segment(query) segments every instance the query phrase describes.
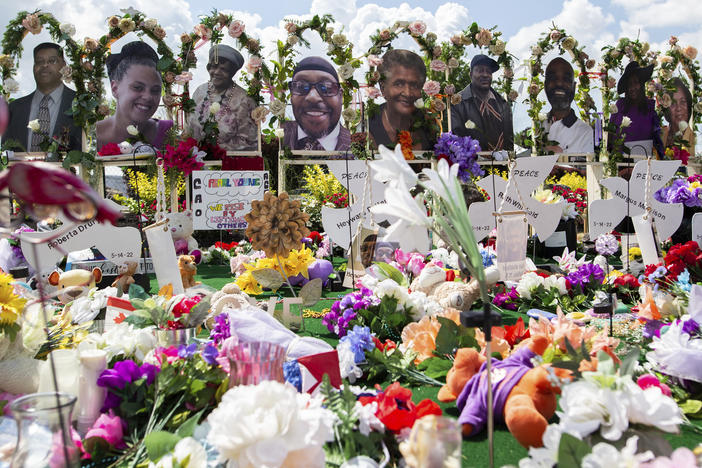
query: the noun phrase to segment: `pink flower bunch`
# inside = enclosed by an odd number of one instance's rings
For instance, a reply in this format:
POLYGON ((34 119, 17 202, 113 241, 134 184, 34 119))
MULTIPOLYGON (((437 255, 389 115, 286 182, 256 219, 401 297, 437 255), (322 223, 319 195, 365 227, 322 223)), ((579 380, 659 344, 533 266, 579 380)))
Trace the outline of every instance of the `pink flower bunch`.
POLYGON ((415 36, 420 36, 426 32, 426 24, 422 21, 415 21, 411 23, 410 23, 408 27, 409 30, 411 35, 417 37, 415 36))
POLYGON ((656 387, 660 388, 662 393, 667 396, 671 396, 671 390, 669 386, 662 382, 654 375, 650 374, 646 374, 641 376, 637 379, 637 384, 640 388, 644 390, 650 387, 656 387))
POLYGON ((241 35, 245 30, 245 24, 238 20, 236 20, 231 22, 229 26, 228 31, 229 35, 234 38, 239 38, 241 35))
POLYGON ((121 449, 126 447, 124 440, 124 431, 128 425, 118 416, 114 415, 111 410, 107 413, 101 414, 99 417, 85 435, 85 439, 88 439, 92 437, 98 437, 103 439, 111 446, 118 449, 121 449))
POLYGON ((205 166, 201 159, 205 157, 205 153, 198 150, 197 141, 193 138, 188 138, 187 140, 179 142, 177 146, 167 145, 165 153, 161 154, 164 164, 164 170, 168 170, 172 168, 182 172, 187 177, 192 171, 201 169, 205 166))
POLYGON ((400 267, 399 270, 410 272, 415 276, 419 275, 426 265, 425 258, 422 254, 415 252, 406 253, 400 249, 396 249, 394 253, 395 260, 400 267))
POLYGON ((424 84, 423 89, 426 94, 430 96, 434 96, 438 94, 440 91, 440 83, 434 80, 429 80, 424 84))

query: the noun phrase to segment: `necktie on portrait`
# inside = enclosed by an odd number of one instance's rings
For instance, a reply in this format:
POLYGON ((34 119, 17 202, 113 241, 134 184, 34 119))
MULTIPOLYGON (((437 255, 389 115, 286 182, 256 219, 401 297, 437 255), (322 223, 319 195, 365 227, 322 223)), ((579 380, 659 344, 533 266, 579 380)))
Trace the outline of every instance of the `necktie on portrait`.
POLYGON ((308 151, 325 151, 325 149, 318 140, 312 137, 307 136, 299 140, 297 145, 300 149, 308 151))
POLYGON ((40 151, 40 145, 45 138, 49 138, 50 125, 49 102, 51 98, 50 95, 45 95, 41 100, 37 116, 37 118, 40 127, 38 132, 32 132, 31 152, 40 151))

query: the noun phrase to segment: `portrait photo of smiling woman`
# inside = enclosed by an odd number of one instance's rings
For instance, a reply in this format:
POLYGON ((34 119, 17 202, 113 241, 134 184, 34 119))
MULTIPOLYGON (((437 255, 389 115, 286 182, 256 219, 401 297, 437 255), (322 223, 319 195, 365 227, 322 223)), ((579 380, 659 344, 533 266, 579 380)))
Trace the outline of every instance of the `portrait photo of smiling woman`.
POLYGON ((301 60, 295 68, 289 86, 293 114, 296 121, 284 122, 284 145, 293 150, 304 151, 349 151, 351 141, 349 130, 343 127, 339 122, 341 114, 343 98, 337 72, 329 61, 321 57, 313 56, 301 60))
POLYGON ((210 49, 207 69, 209 76, 209 81, 197 87, 193 95, 196 110, 187 118, 191 135, 200 142, 205 136, 204 127, 211 114, 213 114, 218 128, 217 144, 227 151, 257 150, 258 146, 258 126, 251 116, 253 110, 256 106, 255 101, 248 95, 246 90, 234 82, 234 76, 243 67, 244 59, 240 52, 228 45, 216 44, 210 49))
POLYGON ((415 102, 422 98, 422 89, 426 80, 426 65, 420 56, 412 51, 400 49, 393 49, 383 54, 382 63, 378 68, 381 76, 379 82, 381 93, 386 102, 381 105, 378 112, 369 118, 369 131, 376 146, 382 145, 393 148, 398 141, 398 134, 403 131, 411 131, 413 149, 431 149, 434 139, 423 127, 416 127, 415 123, 424 121, 424 117, 421 110, 417 109, 415 102))
POLYGON ((162 83, 161 75, 157 69, 158 55, 149 45, 141 41, 135 41, 124 45, 120 53, 110 55, 106 61, 111 90, 116 102, 116 109, 113 115, 97 123, 97 147, 100 148, 108 143, 121 143, 131 137, 126 128, 131 125, 135 126, 148 143, 158 148, 162 147, 167 132, 174 124, 169 120, 157 120, 152 118, 158 107, 161 99, 162 83))

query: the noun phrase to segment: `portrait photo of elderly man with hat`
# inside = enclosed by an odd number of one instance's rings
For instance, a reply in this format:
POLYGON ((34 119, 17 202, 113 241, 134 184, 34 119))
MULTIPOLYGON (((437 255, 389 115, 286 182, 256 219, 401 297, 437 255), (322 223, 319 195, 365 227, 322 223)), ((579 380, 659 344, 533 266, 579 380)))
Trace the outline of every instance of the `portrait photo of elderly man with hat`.
POLYGON ((617 91, 619 95, 624 94, 624 98, 618 99, 616 103, 618 111, 610 116, 610 123, 618 127, 620 132, 625 134, 624 141, 625 145, 631 148, 631 154, 651 155, 654 148, 661 156, 664 150, 661 135, 661 125, 659 117, 655 110, 655 101, 646 97, 646 83, 652 78, 654 64, 642 68, 637 61, 632 61, 626 67, 617 85, 617 91), (622 127, 623 118, 627 116, 630 120, 630 125, 622 127))
POLYGON ((577 118, 575 112, 571 106, 573 100, 575 96, 576 86, 573 69, 570 63, 561 57, 557 57, 550 61, 546 68, 544 89, 548 100, 551 106, 544 129, 548 132, 548 140, 558 144, 547 146, 546 149, 556 154, 594 153, 593 129, 585 122, 577 118))
POLYGON ((340 124, 340 119, 343 101, 342 92, 337 73, 332 64, 322 57, 313 56, 302 59, 295 68, 289 86, 291 98, 292 109, 295 120, 284 123, 284 145, 293 150, 316 151, 349 151, 351 141, 350 132, 340 124))
POLYGON ((514 146, 513 126, 511 106, 492 86, 492 76, 499 68, 498 62, 484 54, 480 54, 473 57, 470 67, 470 73, 471 83, 460 92, 461 102, 451 107, 451 131, 455 134, 461 136, 469 136, 478 140, 482 151, 513 150, 514 146))
POLYGON ((258 139, 259 135, 258 126, 250 114, 256 106, 255 101, 247 95, 247 91, 233 81, 234 76, 244 63, 244 59, 240 52, 228 45, 216 44, 210 48, 207 69, 210 78, 208 82, 198 86, 192 97, 195 102, 195 111, 188 117, 188 126, 191 136, 199 141, 204 137, 204 125, 212 113, 216 121, 219 132, 217 140, 218 145, 227 151, 249 151, 258 149, 258 139), (215 106, 214 113, 211 106, 215 106))

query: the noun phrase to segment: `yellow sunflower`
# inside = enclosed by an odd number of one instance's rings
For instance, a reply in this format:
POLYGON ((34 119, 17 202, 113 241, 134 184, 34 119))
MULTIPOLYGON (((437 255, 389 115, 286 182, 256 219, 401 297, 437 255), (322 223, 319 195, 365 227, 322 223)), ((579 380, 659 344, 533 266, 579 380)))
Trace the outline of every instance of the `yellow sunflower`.
POLYGON ((26 302, 26 299, 20 297, 14 293, 14 289, 11 283, 14 279, 11 275, 0 273, 0 326, 12 325, 16 323, 20 316, 26 302))

